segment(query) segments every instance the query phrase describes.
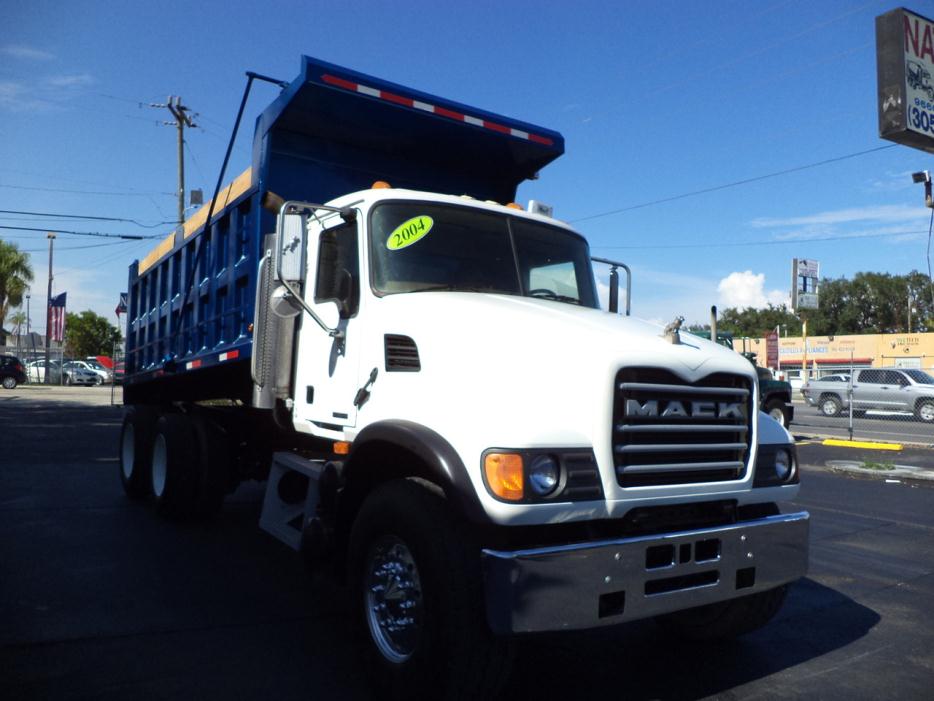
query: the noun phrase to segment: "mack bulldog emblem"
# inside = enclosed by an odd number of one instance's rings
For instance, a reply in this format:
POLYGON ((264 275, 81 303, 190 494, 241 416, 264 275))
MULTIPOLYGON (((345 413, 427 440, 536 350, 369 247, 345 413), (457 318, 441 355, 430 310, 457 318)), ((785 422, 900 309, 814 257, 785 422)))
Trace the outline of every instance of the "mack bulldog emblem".
POLYGON ((626 399, 625 416, 638 417, 684 418, 705 419, 744 419, 743 403, 739 402, 696 401, 684 402, 673 400, 650 400, 642 403, 634 399, 626 399))

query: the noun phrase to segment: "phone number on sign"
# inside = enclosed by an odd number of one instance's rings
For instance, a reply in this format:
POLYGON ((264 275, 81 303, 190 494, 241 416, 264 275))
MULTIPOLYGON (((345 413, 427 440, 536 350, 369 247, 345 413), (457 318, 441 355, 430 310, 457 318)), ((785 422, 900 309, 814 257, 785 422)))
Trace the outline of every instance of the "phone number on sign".
POLYGON ((926 110, 913 107, 909 111, 909 119, 910 125, 916 129, 924 131, 934 135, 934 115, 926 110))

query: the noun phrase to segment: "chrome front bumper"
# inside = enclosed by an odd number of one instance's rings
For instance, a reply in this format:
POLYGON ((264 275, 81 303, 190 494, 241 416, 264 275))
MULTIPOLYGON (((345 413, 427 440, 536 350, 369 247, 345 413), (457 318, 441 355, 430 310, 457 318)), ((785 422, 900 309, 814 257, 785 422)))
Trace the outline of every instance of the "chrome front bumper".
POLYGON ((659 615, 767 590, 800 578, 807 572, 809 517, 807 511, 763 518, 731 525, 681 532, 507 552, 485 549, 482 554, 488 621, 495 634, 509 634, 590 628, 659 615))

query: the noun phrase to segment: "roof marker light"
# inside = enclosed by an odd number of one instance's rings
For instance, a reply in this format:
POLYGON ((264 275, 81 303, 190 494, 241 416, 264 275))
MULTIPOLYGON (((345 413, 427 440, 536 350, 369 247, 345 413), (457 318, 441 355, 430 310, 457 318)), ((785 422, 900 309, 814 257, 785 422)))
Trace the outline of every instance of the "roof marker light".
POLYGON ((385 181, 376 181, 372 184, 371 189, 391 189, 391 185, 385 181))

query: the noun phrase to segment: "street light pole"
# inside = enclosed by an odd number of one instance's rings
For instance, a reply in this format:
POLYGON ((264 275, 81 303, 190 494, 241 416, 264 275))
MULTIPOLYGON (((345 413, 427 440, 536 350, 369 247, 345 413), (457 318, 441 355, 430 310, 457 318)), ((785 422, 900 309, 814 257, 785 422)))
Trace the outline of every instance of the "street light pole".
POLYGON ((45 357, 45 368, 46 366, 45 381, 46 384, 51 384, 50 375, 50 350, 51 328, 51 311, 53 272, 53 248, 55 237, 55 233, 48 233, 47 237, 49 241, 49 267, 48 278, 47 301, 46 328, 45 357))

